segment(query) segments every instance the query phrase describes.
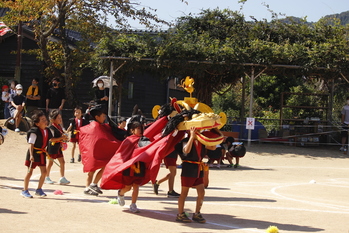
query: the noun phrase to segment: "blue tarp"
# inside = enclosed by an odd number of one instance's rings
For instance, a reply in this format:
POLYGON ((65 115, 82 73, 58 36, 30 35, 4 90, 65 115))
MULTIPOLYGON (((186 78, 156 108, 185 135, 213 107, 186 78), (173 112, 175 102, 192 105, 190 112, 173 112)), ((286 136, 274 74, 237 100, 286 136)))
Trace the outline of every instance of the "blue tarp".
MULTIPOLYGON (((231 129, 232 132, 239 132, 239 139, 242 140, 247 140, 248 138, 248 129, 246 129, 246 122, 240 123, 242 122, 234 121, 230 124, 232 124, 231 129)), ((251 140, 258 140, 259 138, 259 129, 265 129, 265 128, 260 122, 256 121, 255 121, 255 125, 254 130, 251 130, 251 140)))

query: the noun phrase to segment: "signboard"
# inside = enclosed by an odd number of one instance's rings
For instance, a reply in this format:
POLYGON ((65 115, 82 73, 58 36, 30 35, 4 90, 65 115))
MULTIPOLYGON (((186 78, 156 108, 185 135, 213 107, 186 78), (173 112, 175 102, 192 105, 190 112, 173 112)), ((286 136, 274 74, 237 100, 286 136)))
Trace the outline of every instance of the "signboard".
POLYGON ((249 129, 254 130, 255 124, 255 118, 246 118, 246 129, 249 129))

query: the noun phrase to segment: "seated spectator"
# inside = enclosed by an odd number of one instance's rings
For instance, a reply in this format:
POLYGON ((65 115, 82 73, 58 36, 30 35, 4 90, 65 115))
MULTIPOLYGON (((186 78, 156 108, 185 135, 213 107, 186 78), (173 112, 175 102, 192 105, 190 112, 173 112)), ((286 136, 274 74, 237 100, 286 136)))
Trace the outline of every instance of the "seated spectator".
POLYGON ((8 119, 10 117, 9 108, 10 102, 10 98, 9 87, 7 85, 3 85, 2 90, 2 100, 4 103, 4 119, 8 119))
POLYGON ((26 102, 26 98, 23 94, 22 96, 23 88, 21 84, 17 84, 15 88, 16 88, 16 92, 15 94, 11 94, 10 98, 10 102, 11 104, 9 107, 11 117, 15 118, 14 119, 14 121, 10 123, 15 124, 15 132, 20 132, 19 125, 22 119, 22 116, 24 112, 24 107, 26 102))

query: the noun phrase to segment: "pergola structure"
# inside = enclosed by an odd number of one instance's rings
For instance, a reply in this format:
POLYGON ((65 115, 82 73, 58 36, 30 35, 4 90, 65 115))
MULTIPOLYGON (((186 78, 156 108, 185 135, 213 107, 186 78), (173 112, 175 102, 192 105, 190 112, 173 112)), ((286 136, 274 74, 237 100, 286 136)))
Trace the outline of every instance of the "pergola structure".
MULTIPOLYGON (((269 65, 250 63, 240 63, 242 64, 234 63, 228 63, 231 65, 236 65, 250 67, 251 69, 250 74, 244 73, 246 76, 250 78, 250 89, 249 112, 249 118, 253 118, 253 113, 252 111, 254 98, 253 100, 254 86, 254 80, 264 73, 269 69, 299 69, 303 68, 302 66, 292 65, 273 64, 269 65)), ((127 57, 108 56, 104 56, 99 58, 106 60, 110 60, 110 80, 112 80, 116 72, 128 61, 133 60, 133 58, 127 57), (114 70, 113 60, 123 60, 124 62, 114 70)), ((329 113, 328 115, 330 119, 332 119, 332 115, 333 97, 334 83, 332 78, 331 80, 331 84, 329 104, 329 113)), ((209 61, 199 61, 189 60, 188 63, 204 64, 208 64, 212 65, 215 62, 209 61)), ((108 115, 111 116, 112 96, 112 91, 110 88, 109 93, 109 102, 108 115)), ((248 131, 248 147, 251 143, 251 128, 248 131)), ((154 58, 140 58, 139 61, 154 61, 154 58)), ((321 67, 317 67, 316 70, 330 70, 329 68, 321 67)), ((349 84, 349 80, 341 73, 340 74, 349 84)), ((227 63, 224 62, 218 63, 222 65, 227 63)), ((244 94, 242 102, 245 103, 244 94)), ((243 91, 245 91, 245 87, 243 87, 243 91)), ((245 82, 242 83, 245 84, 245 82)))

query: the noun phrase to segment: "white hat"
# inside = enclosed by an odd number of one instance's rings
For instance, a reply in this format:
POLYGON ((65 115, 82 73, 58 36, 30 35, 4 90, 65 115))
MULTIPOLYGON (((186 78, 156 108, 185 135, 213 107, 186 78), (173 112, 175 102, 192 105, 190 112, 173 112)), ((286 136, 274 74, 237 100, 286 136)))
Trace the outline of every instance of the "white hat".
POLYGON ((17 84, 15 88, 18 89, 23 89, 22 85, 21 84, 17 84))

